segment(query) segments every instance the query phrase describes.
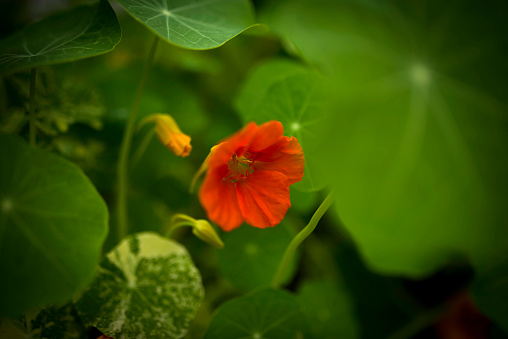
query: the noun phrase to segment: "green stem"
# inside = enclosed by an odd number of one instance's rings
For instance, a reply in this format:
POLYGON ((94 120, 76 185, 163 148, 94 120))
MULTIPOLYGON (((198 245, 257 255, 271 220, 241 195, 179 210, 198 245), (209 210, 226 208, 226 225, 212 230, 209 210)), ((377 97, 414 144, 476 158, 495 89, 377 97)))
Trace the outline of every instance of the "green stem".
POLYGON ((128 117, 127 124, 123 136, 120 148, 119 158, 117 168, 118 181, 117 194, 117 230, 119 240, 123 239, 128 233, 127 201, 128 181, 128 161, 130 149, 137 113, 144 88, 146 83, 150 68, 153 62, 156 49, 159 38, 156 35, 150 49, 145 65, 141 81, 138 88, 133 104, 132 108, 128 117))
POLYGON ((180 219, 186 221, 193 222, 197 221, 195 219, 189 216, 184 214, 179 213, 174 215, 173 216, 171 219, 171 223, 175 223, 176 221, 180 219))
POLYGON ((183 222, 176 223, 172 223, 166 232, 165 231, 164 237, 169 238, 171 238, 175 231, 180 228, 183 227, 187 226, 192 227, 194 226, 194 223, 186 221, 181 221, 183 222))
POLYGON ((321 218, 330 206, 333 200, 332 192, 330 193, 321 204, 318 208, 305 228, 300 231, 293 239, 286 249, 286 250, 280 262, 276 273, 273 278, 272 282, 272 286, 276 288, 280 287, 283 278, 295 253, 298 246, 313 232, 321 218))
POLYGON ((141 159, 155 133, 155 129, 152 129, 146 133, 143 139, 136 150, 133 156, 132 155, 131 168, 135 168, 141 159))
POLYGON ((36 146, 36 129, 35 104, 35 92, 36 72, 36 68, 32 68, 31 71, 30 89, 29 96, 29 142, 31 146, 36 146))
POLYGON ((170 238, 173 234, 175 230, 184 226, 187 226, 194 227, 196 220, 188 215, 182 214, 179 213, 172 216, 170 225, 166 232, 164 232, 164 236, 168 238, 170 238))

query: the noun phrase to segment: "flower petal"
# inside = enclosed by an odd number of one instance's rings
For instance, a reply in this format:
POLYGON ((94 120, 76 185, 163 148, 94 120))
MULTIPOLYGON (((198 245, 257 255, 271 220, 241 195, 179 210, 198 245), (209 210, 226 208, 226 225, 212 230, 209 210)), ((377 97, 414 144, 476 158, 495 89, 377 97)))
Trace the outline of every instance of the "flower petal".
POLYGON ((236 192, 239 207, 242 215, 246 222, 251 225, 256 227, 263 228, 274 226, 280 223, 291 205, 289 197, 289 188, 288 181, 285 175, 279 172, 273 171, 255 171, 244 180, 237 183, 236 192))
POLYGON ((275 143, 282 137, 283 133, 283 128, 282 124, 278 121, 270 121, 265 123, 264 123, 258 127, 252 139, 248 148, 250 153, 256 153, 265 149, 271 146, 275 143))
POLYGON ((201 187, 199 195, 200 201, 207 213, 209 219, 217 224, 225 231, 230 231, 238 227, 243 223, 243 219, 239 209, 234 184, 228 181, 222 180, 227 173, 227 165, 223 166, 222 167, 208 172, 201 187))
POLYGON ((255 171, 276 171, 284 174, 287 178, 290 186, 291 185, 302 180, 305 164, 305 160, 303 151, 297 139, 293 137, 289 138, 284 136, 279 139, 276 143, 259 153, 254 160, 254 165, 255 171))

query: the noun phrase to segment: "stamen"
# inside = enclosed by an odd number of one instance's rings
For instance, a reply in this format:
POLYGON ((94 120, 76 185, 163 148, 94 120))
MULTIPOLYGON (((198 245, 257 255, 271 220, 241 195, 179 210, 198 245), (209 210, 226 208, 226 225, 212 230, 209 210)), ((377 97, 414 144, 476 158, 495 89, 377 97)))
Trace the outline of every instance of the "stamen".
POLYGON ((227 175, 223 180, 227 178, 230 182, 235 183, 241 180, 244 180, 248 175, 252 174, 254 170, 252 164, 253 166, 253 160, 248 159, 244 156, 238 157, 235 153, 233 155, 228 163, 228 169, 229 171, 227 175))

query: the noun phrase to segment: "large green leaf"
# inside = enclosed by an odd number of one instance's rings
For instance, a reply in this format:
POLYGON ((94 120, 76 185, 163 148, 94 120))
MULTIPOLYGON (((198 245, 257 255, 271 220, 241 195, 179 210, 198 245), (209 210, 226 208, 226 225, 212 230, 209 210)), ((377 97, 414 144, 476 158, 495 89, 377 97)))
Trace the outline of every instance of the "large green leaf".
POLYGON ((337 283, 329 281, 314 281, 304 283, 299 289, 297 298, 301 306, 303 312, 306 316, 313 331, 315 338, 326 339, 352 339, 358 337, 358 326, 352 306, 351 301, 346 289, 337 283))
POLYGON ((0 277, 0 315, 15 316, 34 306, 63 301, 71 298, 74 293, 85 286, 92 280, 99 258, 102 244, 106 236, 108 215, 106 205, 91 183, 75 165, 51 153, 30 147, 16 137, 0 135, 0 277))
POLYGON ((41 21, 28 26, 8 37, 0 42, 0 74, 9 71, 76 60, 105 53, 112 50, 121 38, 121 31, 115 14, 107 0, 101 0, 97 6, 82 6, 67 12, 53 15, 41 21))
POLYGON ((303 180, 292 187, 305 191, 314 191, 323 188, 325 183, 320 177, 315 174, 315 159, 312 155, 323 141, 320 137, 319 132, 327 115, 325 104, 326 98, 323 78, 317 73, 296 62, 287 60, 272 60, 261 65, 251 73, 241 89, 236 100, 236 106, 244 123, 251 121, 261 123, 271 120, 278 120, 283 124, 285 136, 296 136, 303 149, 306 161, 303 180))
POLYGON ((415 276, 427 275, 448 261, 467 255, 476 266, 489 261, 486 249, 501 246, 500 242, 508 236, 506 206, 508 188, 506 147, 508 140, 507 70, 505 64, 507 52, 503 38, 499 33, 508 29, 506 21, 501 12, 483 4, 452 1, 442 8, 442 2, 431 1, 425 7, 413 2, 383 3, 364 1, 340 2, 321 0, 318 7, 314 1, 280 1, 265 13, 265 19, 277 33, 290 40, 297 51, 324 70, 331 79, 329 88, 334 91, 332 109, 335 114, 321 133, 327 141, 317 155, 319 173, 330 180, 335 191, 335 206, 346 227, 357 242, 370 267, 380 271, 415 276), (465 17, 454 13, 468 13, 465 17), (473 29, 470 22, 478 22, 473 29))
MULTIPOLYGON (((269 285, 278 267, 279 262, 292 239, 292 235, 288 230, 288 221, 285 221, 273 228, 261 229, 256 228, 245 225, 232 232, 221 235, 225 245, 224 249, 218 250, 217 253, 218 267, 223 276, 227 279, 235 286, 245 290, 251 290, 258 287, 269 285)), ((294 260, 289 268, 285 281, 289 280, 293 274, 296 266, 294 260)))
POLYGON ((301 312, 300 307, 295 297, 285 291, 272 289, 263 289, 242 297, 231 300, 222 305, 217 311, 211 322, 204 339, 212 339, 216 338, 227 339, 276 339, 285 338, 289 339, 308 338, 308 326, 301 312))
POLYGON ((173 241, 161 237, 153 233, 146 232, 136 234, 125 239, 115 248, 107 254, 92 285, 85 291, 76 303, 76 307, 80 316, 87 325, 96 327, 105 334, 117 338, 180 338, 184 336, 202 300, 204 293, 200 275, 185 248, 173 241))
POLYGON ((137 20, 145 25, 160 37, 179 46, 192 49, 208 49, 220 46, 255 23, 253 11, 248 0, 117 0, 121 5, 137 20))

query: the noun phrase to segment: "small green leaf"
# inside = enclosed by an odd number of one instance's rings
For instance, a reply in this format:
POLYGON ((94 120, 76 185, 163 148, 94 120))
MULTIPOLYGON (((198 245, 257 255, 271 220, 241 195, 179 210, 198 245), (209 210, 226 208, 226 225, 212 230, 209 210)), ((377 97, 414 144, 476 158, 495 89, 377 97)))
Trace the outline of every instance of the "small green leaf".
POLYGON ((30 147, 16 137, 0 135, 0 215, 0 301, 0 315, 16 316, 28 309, 38 305, 59 302, 70 299, 76 291, 86 286, 93 277, 107 231, 107 223, 108 215, 106 205, 93 186, 78 167, 71 163, 46 151, 30 147))
POLYGON ((114 12, 107 0, 101 0, 97 6, 81 6, 70 11, 53 15, 43 20, 28 26, 8 37, 0 42, 0 74, 9 71, 51 64, 66 62, 102 54, 112 50, 121 38, 121 30, 114 12))
POLYGON ((294 296, 282 290, 268 289, 262 289, 242 297, 231 300, 222 305, 217 311, 211 322, 204 339, 212 339, 216 338, 227 339, 273 339, 288 338, 286 339, 310 338, 308 326, 302 313, 299 304, 294 296))
POLYGON ((107 254, 92 285, 82 295, 76 303, 76 307, 80 316, 86 325, 96 327, 105 334, 117 338, 180 338, 184 336, 203 298, 204 292, 200 275, 185 248, 173 241, 161 237, 153 233, 146 232, 136 234, 125 239, 115 248, 107 254))
POLYGON ((358 325, 356 321, 349 296, 346 289, 338 284, 328 281, 317 281, 315 282, 306 282, 300 287, 297 298, 314 334, 314 338, 327 339, 352 339, 358 337, 358 325))
POLYGON ((315 191, 324 187, 325 183, 322 178, 316 175, 314 170, 315 164, 312 154, 319 146, 322 141, 320 137, 321 124, 325 121, 327 116, 326 105, 326 95, 322 77, 316 72, 311 70, 296 62, 287 60, 274 60, 263 64, 252 72, 241 89, 236 101, 236 106, 244 123, 251 121, 261 123, 272 120, 278 120, 283 124, 285 135, 296 137, 303 148, 306 162, 302 181, 295 184, 294 188, 305 191, 315 191))
POLYGON ((117 0, 137 21, 145 25, 160 37, 176 45, 191 49, 208 49, 220 46, 255 23, 253 11, 248 0, 161 0, 117 0))
MULTIPOLYGON (((279 262, 292 239, 292 235, 287 229, 287 221, 282 221, 282 223, 272 228, 260 229, 244 225, 233 232, 225 233, 221 235, 225 245, 223 249, 217 251, 218 265, 221 272, 233 285, 245 290, 251 290, 258 287, 269 285, 278 267, 279 262)), ((287 281, 294 273, 296 260, 294 260, 290 268, 285 281, 287 281)))

